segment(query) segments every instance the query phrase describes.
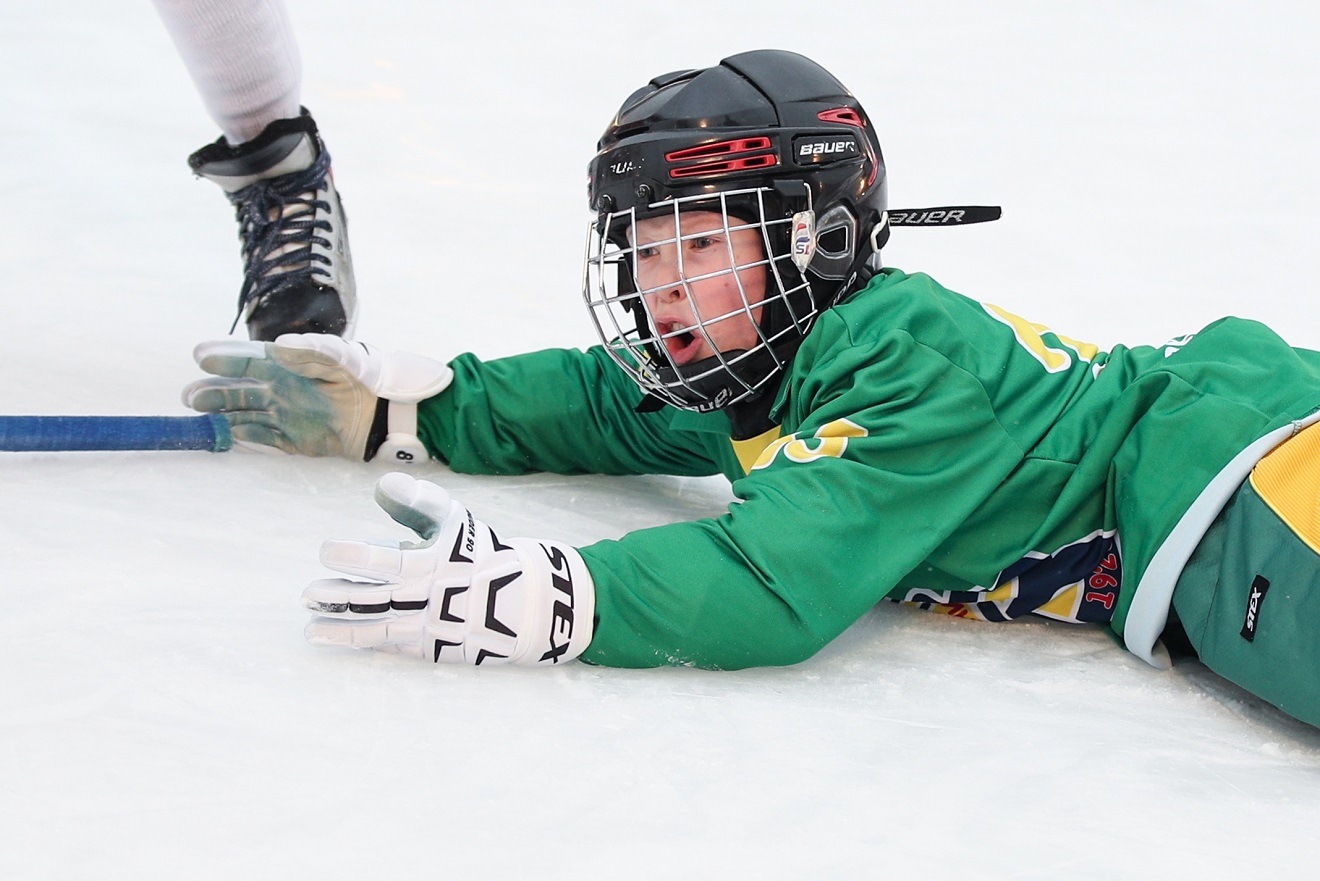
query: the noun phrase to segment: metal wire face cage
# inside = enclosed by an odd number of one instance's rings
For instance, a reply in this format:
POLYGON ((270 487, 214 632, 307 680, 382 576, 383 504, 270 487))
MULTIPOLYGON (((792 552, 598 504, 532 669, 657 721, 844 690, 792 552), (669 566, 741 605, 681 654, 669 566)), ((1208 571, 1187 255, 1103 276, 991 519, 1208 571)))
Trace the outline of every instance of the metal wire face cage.
POLYGON ((616 212, 603 211, 588 229, 582 294, 598 334, 611 358, 647 393, 674 407, 705 412, 726 407, 760 393, 785 367, 819 311, 810 284, 793 256, 795 243, 809 250, 813 241, 809 192, 805 211, 792 213, 782 209, 780 194, 770 188, 749 188, 678 198, 616 212))

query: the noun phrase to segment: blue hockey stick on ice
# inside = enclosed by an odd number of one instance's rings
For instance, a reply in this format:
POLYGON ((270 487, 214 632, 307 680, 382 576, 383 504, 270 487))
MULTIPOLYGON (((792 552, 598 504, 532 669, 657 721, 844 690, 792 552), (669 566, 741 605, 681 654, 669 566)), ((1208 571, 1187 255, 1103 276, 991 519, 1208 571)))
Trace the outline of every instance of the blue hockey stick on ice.
POLYGON ((0 416, 0 451, 30 452, 35 451, 202 450, 221 453, 233 447, 233 437, 227 420, 217 414, 181 417, 149 416, 0 416))

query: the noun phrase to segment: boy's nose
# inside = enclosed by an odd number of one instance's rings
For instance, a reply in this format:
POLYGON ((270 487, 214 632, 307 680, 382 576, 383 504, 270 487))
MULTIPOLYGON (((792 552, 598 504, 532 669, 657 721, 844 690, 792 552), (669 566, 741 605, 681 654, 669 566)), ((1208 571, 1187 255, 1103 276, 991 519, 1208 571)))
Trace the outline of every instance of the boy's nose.
POLYGON ((665 283, 653 286, 648 294, 648 298, 653 297, 664 302, 671 302, 681 298, 684 294, 683 285, 678 280, 673 280, 665 283))
POLYGON ((645 276, 639 279, 642 284, 642 289, 648 291, 647 295, 648 299, 653 296, 663 298, 663 302, 671 302, 675 299, 683 296, 684 292, 680 271, 676 260, 668 259, 661 259, 658 264, 651 266, 645 276))
POLYGON ((653 314, 680 301, 683 296, 681 285, 672 285, 653 290, 647 293, 644 298, 647 309, 653 314))

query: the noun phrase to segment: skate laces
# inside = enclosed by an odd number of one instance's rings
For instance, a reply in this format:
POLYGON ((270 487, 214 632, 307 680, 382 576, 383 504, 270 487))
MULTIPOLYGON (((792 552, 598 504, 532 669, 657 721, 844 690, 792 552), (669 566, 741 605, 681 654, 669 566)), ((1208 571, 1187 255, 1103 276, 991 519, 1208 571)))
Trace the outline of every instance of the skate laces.
POLYGON ((258 182, 227 195, 235 209, 244 258, 245 277, 240 292, 235 327, 248 303, 259 303, 280 289, 305 281, 314 281, 316 276, 330 278, 330 257, 314 251, 314 244, 332 250, 333 226, 327 219, 317 219, 318 210, 326 217, 332 208, 327 201, 316 197, 324 186, 331 162, 329 152, 323 149, 308 168, 258 182))

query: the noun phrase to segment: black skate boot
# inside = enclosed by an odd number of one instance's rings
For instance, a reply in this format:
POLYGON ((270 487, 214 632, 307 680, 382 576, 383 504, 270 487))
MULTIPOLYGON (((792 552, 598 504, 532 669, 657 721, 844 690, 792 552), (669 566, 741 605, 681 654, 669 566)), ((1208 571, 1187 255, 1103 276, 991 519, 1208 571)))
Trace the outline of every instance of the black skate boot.
POLYGON ((271 340, 283 333, 327 333, 350 337, 356 318, 355 285, 343 211, 330 174, 330 156, 321 142, 313 119, 305 108, 298 118, 274 121, 255 139, 234 148, 223 137, 188 157, 193 172, 220 185, 237 211, 245 275, 239 298, 239 318, 245 319, 251 339, 271 340))

